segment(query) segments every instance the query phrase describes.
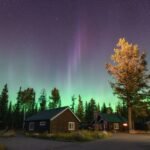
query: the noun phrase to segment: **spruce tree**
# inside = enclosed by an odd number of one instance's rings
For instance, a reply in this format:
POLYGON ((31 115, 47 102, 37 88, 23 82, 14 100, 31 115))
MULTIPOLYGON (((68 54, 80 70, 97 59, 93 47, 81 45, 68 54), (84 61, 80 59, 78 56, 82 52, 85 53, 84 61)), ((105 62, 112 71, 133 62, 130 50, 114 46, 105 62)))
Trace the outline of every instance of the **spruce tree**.
POLYGON ((81 96, 79 94, 78 100, 78 104, 76 114, 80 119, 82 122, 84 119, 84 111, 83 102, 81 96))
POLYGON ((71 109, 74 113, 75 111, 75 101, 76 99, 74 95, 73 94, 72 99, 71 109))
POLYGON ((14 128, 18 128, 17 129, 22 127, 22 123, 23 117, 21 114, 21 110, 22 106, 21 104, 22 96, 22 90, 20 86, 18 93, 17 94, 16 104, 14 106, 14 121, 13 122, 14 128))
POLYGON ((101 113, 107 113, 107 108, 105 102, 104 102, 101 108, 101 113))

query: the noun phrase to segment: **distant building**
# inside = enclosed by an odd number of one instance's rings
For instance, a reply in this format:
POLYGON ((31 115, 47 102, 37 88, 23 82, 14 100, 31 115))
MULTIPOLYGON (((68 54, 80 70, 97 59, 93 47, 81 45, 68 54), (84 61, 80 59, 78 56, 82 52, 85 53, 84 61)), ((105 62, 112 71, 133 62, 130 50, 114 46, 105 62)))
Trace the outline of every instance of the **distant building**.
POLYGON ((80 121, 78 117, 71 111, 69 107, 62 107, 60 108, 52 109, 43 111, 38 113, 37 114, 30 117, 25 120, 25 130, 31 132, 46 132, 44 131, 51 133, 62 132, 66 132, 78 130, 80 121))
POLYGON ((117 114, 112 114, 108 113, 110 114, 104 113, 95 113, 94 118, 94 120, 92 124, 93 124, 93 128, 96 130, 120 130, 122 131, 127 129, 127 119, 122 116, 121 116, 117 114))
POLYGON ((150 120, 146 122, 145 121, 146 129, 150 131, 150 120))

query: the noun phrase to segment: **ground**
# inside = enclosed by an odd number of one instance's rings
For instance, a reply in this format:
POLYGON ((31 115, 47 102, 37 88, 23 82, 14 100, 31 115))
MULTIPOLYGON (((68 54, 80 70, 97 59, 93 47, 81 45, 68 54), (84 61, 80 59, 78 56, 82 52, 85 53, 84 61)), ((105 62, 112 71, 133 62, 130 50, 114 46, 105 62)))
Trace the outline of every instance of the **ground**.
POLYGON ((115 133, 111 138, 100 140, 95 140, 97 141, 78 143, 80 142, 65 142, 53 141, 49 140, 32 138, 23 136, 24 135, 17 135, 16 137, 8 138, 0 138, 0 143, 4 144, 7 146, 8 150, 50 150, 94 150, 149 150, 150 148, 150 134, 145 135, 143 134, 134 135, 115 133))

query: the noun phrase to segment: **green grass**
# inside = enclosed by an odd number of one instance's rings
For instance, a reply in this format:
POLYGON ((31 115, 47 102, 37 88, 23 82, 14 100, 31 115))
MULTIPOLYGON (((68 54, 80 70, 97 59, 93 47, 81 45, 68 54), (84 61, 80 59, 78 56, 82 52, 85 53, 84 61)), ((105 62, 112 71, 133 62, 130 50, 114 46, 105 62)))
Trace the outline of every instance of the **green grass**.
POLYGON ((53 140, 68 141, 77 141, 81 142, 94 140, 99 139, 103 139, 111 136, 111 133, 99 131, 92 131, 83 130, 74 132, 66 133, 62 133, 50 134, 42 133, 44 134, 34 133, 28 133, 25 135, 39 138, 51 139, 53 140))
POLYGON ((6 147, 2 144, 0 144, 0 150, 6 150, 6 147))

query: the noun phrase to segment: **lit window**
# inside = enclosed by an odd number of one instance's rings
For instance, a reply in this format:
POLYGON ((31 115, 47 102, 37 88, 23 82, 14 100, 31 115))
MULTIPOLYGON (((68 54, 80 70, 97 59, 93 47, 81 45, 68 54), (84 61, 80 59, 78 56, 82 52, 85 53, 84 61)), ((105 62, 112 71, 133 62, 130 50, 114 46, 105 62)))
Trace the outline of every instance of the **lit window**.
POLYGON ((119 129, 119 123, 114 123, 114 129, 117 129, 115 130, 119 129))
POLYGON ((46 125, 46 121, 41 121, 40 124, 40 126, 45 126, 46 125))
POLYGON ((126 127, 129 125, 127 123, 123 123, 123 126, 126 127))
POLYGON ((75 122, 68 122, 68 130, 72 131, 75 130, 75 122))
POLYGON ((34 122, 30 122, 29 125, 29 130, 32 131, 34 130, 34 122))

